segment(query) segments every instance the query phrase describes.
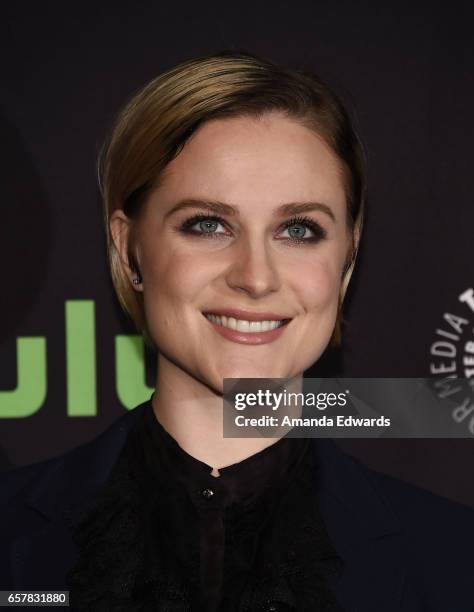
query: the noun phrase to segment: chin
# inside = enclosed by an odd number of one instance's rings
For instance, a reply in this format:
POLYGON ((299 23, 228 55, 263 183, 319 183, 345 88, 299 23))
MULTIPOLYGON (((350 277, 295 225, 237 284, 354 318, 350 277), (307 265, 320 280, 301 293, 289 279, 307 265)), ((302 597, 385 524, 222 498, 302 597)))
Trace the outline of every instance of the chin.
POLYGON ((221 371, 218 376, 220 382, 220 386, 222 387, 224 378, 285 378, 289 377, 289 373, 283 373, 276 371, 276 369, 269 368, 262 364, 258 365, 246 364, 239 366, 231 367, 221 371))

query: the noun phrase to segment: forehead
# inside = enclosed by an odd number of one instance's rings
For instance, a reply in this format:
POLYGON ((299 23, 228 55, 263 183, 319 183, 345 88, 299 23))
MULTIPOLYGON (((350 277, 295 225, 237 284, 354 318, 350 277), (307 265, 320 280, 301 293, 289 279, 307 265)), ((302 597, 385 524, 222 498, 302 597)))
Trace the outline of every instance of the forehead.
POLYGON ((280 114, 272 113, 261 118, 237 117, 213 120, 205 123, 193 134, 177 157, 168 165, 163 174, 159 190, 163 196, 178 197, 204 196, 243 205, 263 207, 267 204, 272 207, 279 201, 288 201, 318 199, 338 208, 345 205, 344 180, 339 160, 322 138, 312 130, 280 114))

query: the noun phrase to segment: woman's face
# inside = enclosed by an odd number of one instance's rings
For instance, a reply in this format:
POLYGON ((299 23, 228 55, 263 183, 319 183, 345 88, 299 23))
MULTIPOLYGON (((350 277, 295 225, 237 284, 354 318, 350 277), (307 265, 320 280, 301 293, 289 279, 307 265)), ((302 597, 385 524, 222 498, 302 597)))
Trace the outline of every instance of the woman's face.
MULTIPOLYGON (((346 226, 346 198, 339 161, 324 141, 313 132, 281 114, 272 113, 259 120, 245 117, 212 120, 201 126, 166 169, 159 186, 146 201, 136 228, 136 260, 142 276, 142 284, 134 289, 144 292, 144 306, 150 332, 160 352, 159 358, 219 392, 223 390, 223 378, 253 377, 290 378, 299 375, 318 359, 329 342, 335 324, 342 270, 351 241, 346 226), (285 320, 285 324, 273 331, 264 331, 280 323, 238 323, 255 319, 253 315, 268 320, 285 320), (221 318, 210 321, 204 313, 221 313, 221 318)), ((112 228, 129 229, 127 218, 119 210, 112 218, 112 228)), ((120 245, 124 260, 126 252, 126 238, 120 245)), ((130 279, 136 276, 127 268, 130 279)))

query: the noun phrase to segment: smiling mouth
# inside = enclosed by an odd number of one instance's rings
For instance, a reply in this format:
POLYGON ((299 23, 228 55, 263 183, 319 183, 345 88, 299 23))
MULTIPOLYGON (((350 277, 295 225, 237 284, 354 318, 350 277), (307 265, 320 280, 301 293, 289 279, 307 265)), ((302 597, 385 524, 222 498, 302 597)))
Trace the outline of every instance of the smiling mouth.
POLYGON ((215 324, 238 332, 247 333, 259 333, 271 331, 285 325, 291 321, 291 319, 273 320, 252 321, 208 313, 203 313, 208 320, 215 324))

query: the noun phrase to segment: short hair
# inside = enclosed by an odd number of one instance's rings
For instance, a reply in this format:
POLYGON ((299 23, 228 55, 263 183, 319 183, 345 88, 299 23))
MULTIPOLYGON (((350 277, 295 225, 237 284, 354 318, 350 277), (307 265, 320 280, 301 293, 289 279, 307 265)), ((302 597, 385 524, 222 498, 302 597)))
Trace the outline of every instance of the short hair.
MULTIPOLYGON (((99 183, 103 200, 108 256, 112 280, 120 304, 133 321, 148 345, 153 346, 145 317, 142 292, 135 291, 124 271, 110 231, 109 220, 114 210, 121 208, 130 219, 137 218, 148 195, 158 184, 163 170, 179 153, 193 132, 210 119, 244 116, 258 118, 276 110, 317 133, 329 146, 340 162, 345 185, 347 208, 347 223, 353 237, 355 228, 361 233, 366 190, 366 163, 362 145, 347 111, 338 96, 313 72, 281 66, 248 52, 226 50, 219 53, 191 59, 157 76, 130 99, 117 116, 99 155, 99 183)), ((353 269, 358 246, 353 243, 343 270, 336 322, 330 343, 336 347, 341 341, 342 304, 353 269)), ((132 225, 128 256, 131 267, 137 269, 133 254, 134 239, 132 225)))

